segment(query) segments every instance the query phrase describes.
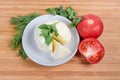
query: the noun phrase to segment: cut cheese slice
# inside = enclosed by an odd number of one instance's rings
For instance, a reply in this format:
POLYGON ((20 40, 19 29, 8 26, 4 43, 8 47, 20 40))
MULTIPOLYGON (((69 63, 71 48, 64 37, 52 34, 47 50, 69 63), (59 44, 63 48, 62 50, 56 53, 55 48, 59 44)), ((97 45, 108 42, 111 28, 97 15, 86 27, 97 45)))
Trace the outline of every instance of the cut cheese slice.
POLYGON ((63 45, 67 43, 68 42, 63 39, 62 38, 60 35, 56 36, 53 32, 52 37, 52 38, 59 42, 59 43, 63 45))
POLYGON ((54 59, 56 60, 64 58, 70 54, 71 52, 68 48, 62 45, 58 42, 55 40, 53 40, 53 45, 54 43, 53 48, 54 46, 54 52, 51 54, 54 59))

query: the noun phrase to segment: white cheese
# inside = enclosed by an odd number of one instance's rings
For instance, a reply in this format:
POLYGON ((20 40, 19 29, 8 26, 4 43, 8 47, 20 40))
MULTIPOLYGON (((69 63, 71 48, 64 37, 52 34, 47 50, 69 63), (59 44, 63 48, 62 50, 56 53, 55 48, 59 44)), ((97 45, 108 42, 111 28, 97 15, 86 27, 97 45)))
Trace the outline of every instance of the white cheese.
POLYGON ((55 45, 55 49, 53 53, 51 53, 52 57, 56 60, 61 59, 67 56, 72 52, 67 48, 56 41, 54 40, 55 45))
POLYGON ((59 35, 56 39, 56 37, 52 39, 56 42, 54 44, 57 46, 54 46, 54 52, 53 49, 53 44, 52 46, 53 41, 49 46, 45 44, 45 40, 43 36, 40 36, 41 32, 41 28, 40 30, 39 26, 35 28, 34 35, 34 39, 39 49, 45 52, 50 52, 52 57, 55 59, 60 59, 66 57, 69 53, 70 55, 70 50, 66 47, 63 45, 66 44, 68 44, 70 42, 71 38, 71 34, 69 29, 66 24, 60 21, 56 20, 52 20, 48 21, 42 24, 53 24, 57 22, 56 27, 57 30, 59 35), (63 42, 64 42, 64 44, 60 44, 63 42))

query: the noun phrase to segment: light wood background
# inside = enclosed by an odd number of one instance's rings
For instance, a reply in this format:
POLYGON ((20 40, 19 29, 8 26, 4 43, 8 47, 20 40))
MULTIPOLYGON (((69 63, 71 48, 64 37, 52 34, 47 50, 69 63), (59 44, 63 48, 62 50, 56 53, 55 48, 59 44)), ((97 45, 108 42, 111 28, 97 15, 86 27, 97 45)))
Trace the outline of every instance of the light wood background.
POLYGON ((120 0, 0 0, 0 80, 120 80, 120 0), (9 48, 10 41, 15 33, 15 32, 12 25, 10 25, 10 18, 19 15, 23 15, 28 14, 33 12, 37 12, 41 14, 46 14, 45 9, 49 7, 53 7, 61 5, 65 7, 71 6, 78 12, 78 16, 84 15, 90 13, 96 14, 96 15, 100 16, 104 23, 104 31, 102 35, 100 36, 99 40, 104 46, 106 51, 103 60, 98 64, 93 65, 85 64, 85 60, 77 53, 76 54, 71 60, 64 64, 56 67, 45 67, 37 64, 28 59, 29 60, 24 61, 19 57, 18 56, 16 51, 11 50, 10 46, 9 48))

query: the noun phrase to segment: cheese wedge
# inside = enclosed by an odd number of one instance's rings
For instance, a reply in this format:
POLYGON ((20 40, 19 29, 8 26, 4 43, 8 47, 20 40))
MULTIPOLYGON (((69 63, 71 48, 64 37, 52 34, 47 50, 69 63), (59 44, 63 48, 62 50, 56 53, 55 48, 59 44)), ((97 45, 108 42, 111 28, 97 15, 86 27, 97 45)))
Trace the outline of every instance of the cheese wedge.
POLYGON ((54 47, 54 52, 51 54, 53 58, 56 60, 64 58, 64 57, 68 56, 72 52, 69 49, 62 45, 58 42, 56 40, 53 40, 53 43, 54 45, 53 46, 54 47), (55 47, 54 46, 55 46, 55 47))

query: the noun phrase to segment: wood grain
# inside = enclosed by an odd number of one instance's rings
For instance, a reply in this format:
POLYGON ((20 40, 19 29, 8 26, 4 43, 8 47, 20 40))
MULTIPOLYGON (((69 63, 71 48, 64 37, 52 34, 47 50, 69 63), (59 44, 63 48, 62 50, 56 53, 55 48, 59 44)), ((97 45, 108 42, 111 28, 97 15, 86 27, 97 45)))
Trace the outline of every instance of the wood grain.
POLYGON ((120 0, 0 0, 0 80, 120 80, 120 51, 119 53, 120 47, 120 0), (17 52, 12 50, 9 46, 11 40, 15 32, 12 25, 10 25, 10 18, 19 15, 23 15, 28 14, 32 12, 36 12, 42 14, 46 14, 45 9, 49 7, 53 7, 63 5, 65 9, 65 7, 71 6, 78 12, 78 16, 84 15, 89 13, 93 13, 99 16, 100 16, 104 23, 104 31, 102 35, 100 36, 99 41, 104 45, 106 52, 105 51, 105 56, 102 61, 98 64, 93 65, 87 64, 86 64, 84 59, 77 52, 76 54, 71 60, 64 64, 56 67, 45 67, 37 64, 28 59, 24 62, 19 56, 18 58, 17 52))

